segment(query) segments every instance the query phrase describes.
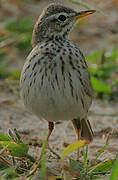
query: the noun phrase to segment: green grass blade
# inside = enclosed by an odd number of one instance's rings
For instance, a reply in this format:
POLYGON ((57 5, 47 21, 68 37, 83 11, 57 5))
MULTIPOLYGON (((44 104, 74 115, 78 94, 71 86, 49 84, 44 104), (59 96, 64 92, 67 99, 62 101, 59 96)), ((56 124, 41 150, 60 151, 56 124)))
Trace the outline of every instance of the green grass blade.
POLYGON ((10 141, 8 142, 12 141, 12 138, 6 135, 2 134, 0 134, 0 141, 10 141))
POLYGON ((115 163, 114 163, 111 175, 109 180, 117 180, 118 178, 118 159, 116 159, 115 163))
POLYGON ((96 175, 103 174, 103 175, 109 172, 112 168, 115 161, 115 159, 112 159, 102 162, 91 168, 90 169, 88 173, 92 176, 96 175))
POLYGON ((104 151, 106 147, 106 143, 99 151, 96 156, 95 161, 94 159, 93 164, 95 163, 100 156, 104 151))
POLYGON ((67 155, 73 151, 78 149, 79 148, 80 148, 86 145, 88 142, 84 140, 80 140, 80 141, 75 142, 71 144, 68 146, 67 147, 62 153, 61 156, 62 159, 67 155))
POLYGON ((47 174, 46 171, 46 150, 47 142, 45 138, 43 142, 42 153, 41 165, 40 174, 40 178, 41 180, 46 179, 47 174))
POLYGON ((88 168, 87 164, 88 154, 88 145, 87 145, 85 150, 84 153, 84 168, 85 174, 87 174, 88 168))

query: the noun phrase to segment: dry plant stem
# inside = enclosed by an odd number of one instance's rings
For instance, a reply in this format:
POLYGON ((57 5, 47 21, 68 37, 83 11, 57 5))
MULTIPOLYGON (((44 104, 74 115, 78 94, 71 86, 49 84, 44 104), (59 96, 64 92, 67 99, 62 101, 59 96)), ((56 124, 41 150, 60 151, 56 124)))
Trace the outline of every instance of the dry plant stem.
POLYGON ((14 166, 15 166, 15 159, 16 158, 12 157, 12 161, 14 166))
POLYGON ((27 176, 28 177, 34 174, 39 166, 40 166, 42 157, 42 151, 41 154, 37 164, 36 163, 35 168, 33 164, 33 169, 31 170, 27 176))
POLYGON ((14 43, 15 43, 16 40, 14 39, 9 39, 2 41, 0 44, 0 48, 4 48, 14 43))
MULTIPOLYGON (((6 157, 2 157, 3 153, 6 151, 8 144, 7 146, 3 148, 0 152, 0 162, 6 166, 9 167, 13 166, 13 163, 12 163, 9 161, 4 158, 6 157)), ((27 171, 28 170, 20 167, 18 167, 17 170, 19 173, 22 173, 27 171)), ((14 165, 15 165, 16 164, 14 164, 14 165)))
POLYGON ((0 157, 0 162, 6 166, 9 167, 13 165, 4 158, 5 157, 0 157))
POLYGON ((3 156, 4 152, 7 151, 7 147, 10 145, 8 144, 7 146, 3 148, 0 152, 0 162, 4 164, 4 165, 9 167, 9 166, 13 165, 11 163, 6 160, 3 156))
POLYGON ((27 169, 26 169, 19 167, 16 169, 18 173, 22 173, 27 172, 27 169))
POLYGON ((4 153, 7 149, 7 148, 9 145, 9 144, 3 148, 0 152, 0 157, 2 157, 4 153))
POLYGON ((110 138, 113 133, 114 129, 109 133, 108 134, 106 137, 105 145, 108 145, 109 143, 110 138))

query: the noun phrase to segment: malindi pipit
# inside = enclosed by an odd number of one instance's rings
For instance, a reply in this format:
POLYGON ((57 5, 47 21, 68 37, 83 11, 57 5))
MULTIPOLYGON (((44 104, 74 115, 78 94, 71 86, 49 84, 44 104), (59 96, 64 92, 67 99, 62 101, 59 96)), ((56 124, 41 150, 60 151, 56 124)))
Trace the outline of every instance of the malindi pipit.
POLYGON ((95 12, 95 10, 89 10, 77 12, 67 7, 57 4, 52 4, 45 8, 37 21, 34 27, 32 40, 33 48, 26 61, 21 74, 20 85, 21 91, 21 95, 25 105, 29 111, 33 112, 41 120, 46 119, 49 125, 49 129, 47 138, 47 142, 53 130, 54 126, 54 122, 61 121, 67 121, 71 120, 73 124, 77 134, 78 140, 82 138, 90 142, 93 138, 93 134, 91 126, 87 118, 87 114, 92 102, 92 98, 93 92, 90 80, 90 77, 84 55, 83 54, 76 44, 71 41, 68 37, 71 30, 73 26, 79 18, 86 16, 95 12))

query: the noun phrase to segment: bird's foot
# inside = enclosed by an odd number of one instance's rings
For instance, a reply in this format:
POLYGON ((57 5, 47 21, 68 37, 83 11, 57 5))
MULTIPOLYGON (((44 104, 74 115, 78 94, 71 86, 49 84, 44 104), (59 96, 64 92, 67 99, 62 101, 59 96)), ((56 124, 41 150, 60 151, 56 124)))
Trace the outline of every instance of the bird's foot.
POLYGON ((48 143, 47 147, 50 151, 51 152, 59 159, 61 159, 61 157, 54 151, 52 149, 49 145, 48 143))

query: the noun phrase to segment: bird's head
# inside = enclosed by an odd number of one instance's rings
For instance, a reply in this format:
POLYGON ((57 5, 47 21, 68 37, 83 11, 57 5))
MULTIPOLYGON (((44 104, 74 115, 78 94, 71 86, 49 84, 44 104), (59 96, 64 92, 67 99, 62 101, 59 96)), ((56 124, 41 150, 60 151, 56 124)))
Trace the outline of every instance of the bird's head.
POLYGON ((58 36, 63 38, 67 37, 74 24, 75 24, 78 19, 91 14, 95 12, 95 10, 89 10, 77 12, 70 8, 60 5, 54 4, 50 4, 49 6, 44 9, 42 13, 39 17, 39 18, 34 27, 33 33, 32 44, 35 45, 41 41, 47 40, 58 36))

